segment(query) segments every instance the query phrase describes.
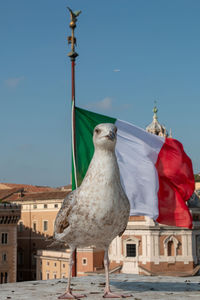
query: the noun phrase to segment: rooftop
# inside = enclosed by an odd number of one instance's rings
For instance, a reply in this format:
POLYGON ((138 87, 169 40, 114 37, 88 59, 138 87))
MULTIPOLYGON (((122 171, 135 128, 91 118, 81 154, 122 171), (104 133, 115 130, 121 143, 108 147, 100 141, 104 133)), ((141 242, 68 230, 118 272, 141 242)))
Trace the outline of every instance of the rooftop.
POLYGON ((20 188, 14 188, 10 189, 0 189, 0 202, 5 199, 11 197, 12 197, 12 195, 22 191, 24 189, 20 188))
MULTIPOLYGON (((134 300, 154 300, 158 299, 167 300, 185 300, 190 298, 194 299, 199 299, 200 285, 200 276, 190 277, 182 277, 142 276, 130 274, 114 274, 110 276, 111 282, 111 289, 117 293, 131 293, 133 297, 127 298, 134 300)), ((56 279, 58 280, 37 281, 14 283, 0 285, 0 300, 5 300, 9 299, 16 300, 29 299, 36 300, 54 300, 65 291, 66 287, 67 279, 56 279)), ((75 293, 82 293, 87 295, 87 298, 82 298, 89 300, 102 300, 105 279, 104 275, 96 275, 94 276, 80 277, 72 279, 72 287, 75 293)))
POLYGON ((47 186, 38 186, 22 184, 6 183, 0 183, 0 190, 3 189, 11 189, 15 188, 18 189, 24 189, 24 191, 31 192, 35 192, 52 191, 57 189, 47 186))
POLYGON ((26 192, 24 194, 23 189, 21 190, 14 188, 15 189, 0 190, 0 201, 4 202, 21 201, 30 201, 43 200, 64 199, 66 196, 70 191, 63 191, 59 190, 55 191, 37 192, 32 193, 26 192))
POLYGON ((1 184, 0 182, 0 201, 6 202, 19 201, 26 201, 45 200, 64 199, 69 192, 71 192, 71 185, 66 186, 58 188, 43 187, 27 185, 19 184, 1 184))
MULTIPOLYGON (((70 191, 50 191, 48 192, 30 193, 25 194, 24 196, 17 200, 23 201, 42 200, 59 199, 64 199, 69 192, 70 191)), ((9 201, 10 199, 8 198, 7 200, 9 201)), ((11 200, 12 202, 12 199, 11 200)))

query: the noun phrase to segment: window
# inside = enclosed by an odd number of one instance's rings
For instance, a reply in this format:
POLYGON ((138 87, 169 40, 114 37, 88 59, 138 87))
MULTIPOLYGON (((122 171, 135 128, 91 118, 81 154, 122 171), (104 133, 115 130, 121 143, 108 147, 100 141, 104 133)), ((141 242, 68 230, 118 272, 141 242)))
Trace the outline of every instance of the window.
POLYGON ((54 273, 54 279, 58 278, 57 277, 56 273, 55 275, 54 273))
POLYGON ((2 233, 1 238, 1 243, 3 244, 7 244, 8 242, 8 233, 2 233))
POLYGON ((37 225, 36 222, 33 222, 33 230, 35 233, 37 229, 37 225))
POLYGON ((82 261, 82 265, 87 265, 87 258, 83 258, 82 261))
POLYGON ((134 236, 130 237, 127 237, 129 238, 123 240, 123 253, 125 260, 130 261, 135 261, 135 260, 138 255, 140 242, 141 242, 140 239, 139 239, 134 236))
POLYGON ((47 204, 44 204, 44 208, 47 208, 47 204))
POLYGON ((168 248, 167 246, 168 250, 168 256, 174 256, 174 248, 173 241, 169 241, 168 244, 168 248))
POLYGON ((172 235, 171 235, 167 237, 166 237, 163 242, 164 246, 164 255, 169 257, 173 257, 169 260, 171 261, 172 258, 173 260, 175 256, 177 256, 178 249, 180 244, 176 237, 172 235))
POLYGON ((23 230, 23 222, 21 221, 20 220, 18 228, 19 232, 22 232, 23 230))
POLYGON ((46 265, 49 266, 49 262, 47 261, 46 265))
POLYGON ((4 283, 4 279, 3 281, 4 278, 4 275, 2 271, 1 273, 0 282, 2 284, 4 283))
POLYGON ((44 221, 43 226, 43 230, 46 231, 48 230, 48 221, 44 221))
POLYGON ((37 209, 37 205, 35 203, 33 206, 33 209, 37 209))
POLYGON ((136 244, 128 244, 127 243, 126 248, 127 257, 136 257, 136 244))
POLYGON ((8 274, 6 271, 5 273, 1 272, 0 279, 0 284, 7 283, 8 281, 8 274))
POLYGON ((7 257, 6 253, 3 253, 2 256, 2 260, 3 262, 7 261, 7 257))
POLYGON ((7 283, 8 278, 8 274, 9 273, 5 272, 5 278, 4 283, 7 283))
POLYGON ((55 262, 54 264, 55 268, 57 264, 55 262))
POLYGON ((65 268, 65 264, 63 264, 63 268, 65 268))
POLYGON ((46 273, 46 278, 48 281, 49 277, 49 273, 46 273))
POLYGON ((54 208, 58 208, 58 204, 54 204, 54 208))

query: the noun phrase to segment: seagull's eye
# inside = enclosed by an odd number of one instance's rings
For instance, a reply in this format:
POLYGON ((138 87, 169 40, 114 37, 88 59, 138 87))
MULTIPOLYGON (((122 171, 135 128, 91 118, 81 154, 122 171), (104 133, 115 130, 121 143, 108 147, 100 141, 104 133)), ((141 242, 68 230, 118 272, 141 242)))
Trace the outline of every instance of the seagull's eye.
POLYGON ((95 133, 99 134, 100 133, 100 129, 96 128, 95 131, 95 133))

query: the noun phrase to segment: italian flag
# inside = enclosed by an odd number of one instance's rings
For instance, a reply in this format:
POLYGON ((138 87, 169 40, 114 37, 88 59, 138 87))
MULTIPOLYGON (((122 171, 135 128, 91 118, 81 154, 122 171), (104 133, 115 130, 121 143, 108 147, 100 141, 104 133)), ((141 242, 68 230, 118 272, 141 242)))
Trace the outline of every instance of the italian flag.
POLYGON ((114 123, 118 129, 117 134, 116 155, 120 171, 121 182, 129 200, 131 208, 130 215, 139 215, 148 216, 160 223, 165 225, 192 228, 192 218, 186 203, 193 193, 194 189, 194 179, 192 163, 190 159, 186 154, 181 143, 175 139, 160 137, 149 133, 142 129, 127 122, 85 110, 74 106, 75 112, 75 122, 76 156, 73 151, 72 176, 72 190, 80 185, 86 173, 94 152, 94 148, 92 139, 95 126, 101 123, 114 123))

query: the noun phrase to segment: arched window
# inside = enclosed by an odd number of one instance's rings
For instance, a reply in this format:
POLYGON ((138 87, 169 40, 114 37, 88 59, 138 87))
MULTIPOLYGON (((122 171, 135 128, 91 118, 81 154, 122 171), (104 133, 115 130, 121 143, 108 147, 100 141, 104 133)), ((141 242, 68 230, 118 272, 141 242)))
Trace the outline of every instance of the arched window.
POLYGON ((167 256, 173 256, 175 257, 177 255, 177 251, 179 243, 179 241, 173 236, 169 236, 166 238, 165 239, 163 243, 164 243, 164 255, 167 256))
POLYGON ((174 256, 174 245, 173 241, 169 241, 167 245, 167 251, 168 249, 167 253, 168 251, 168 256, 174 256))

